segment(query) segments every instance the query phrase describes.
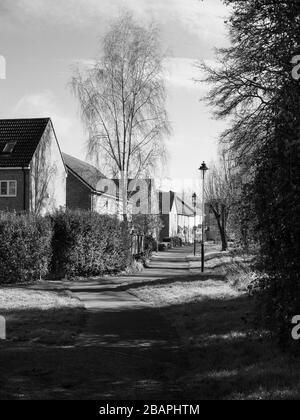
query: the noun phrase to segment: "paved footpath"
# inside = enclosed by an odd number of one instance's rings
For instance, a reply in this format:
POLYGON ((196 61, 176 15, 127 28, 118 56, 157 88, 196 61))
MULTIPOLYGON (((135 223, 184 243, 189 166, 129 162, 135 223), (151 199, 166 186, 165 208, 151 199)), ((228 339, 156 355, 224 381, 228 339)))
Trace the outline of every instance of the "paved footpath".
POLYGON ((9 346, 1 352, 3 366, 11 366, 10 373, 4 372, 7 377, 0 379, 0 399, 4 397, 22 399, 91 399, 95 400, 110 399, 175 399, 184 398, 184 391, 178 385, 178 378, 188 369, 188 360, 179 342, 177 331, 172 327, 159 310, 139 300, 130 293, 130 289, 154 282, 173 281, 174 277, 189 277, 189 265, 185 256, 192 250, 187 248, 160 254, 154 257, 148 269, 135 275, 121 277, 109 277, 72 282, 41 282, 32 288, 47 290, 71 290, 84 304, 87 310, 85 326, 73 346, 56 345, 44 346, 18 346, 11 350, 9 346))
POLYGON ((6 359, 14 366, 18 366, 21 357, 22 369, 18 376, 27 382, 21 386, 24 393, 17 398, 76 399, 91 399, 95 400, 108 399, 179 399, 190 398, 178 384, 178 379, 189 369, 189 360, 179 341, 177 332, 169 323, 159 310, 139 300, 130 293, 133 288, 156 283, 174 282, 174 277, 184 281, 191 279, 190 265, 187 258, 192 251, 191 247, 164 252, 153 257, 149 267, 141 273, 122 277, 109 277, 72 282, 42 282, 35 287, 47 290, 68 289, 82 301, 87 309, 84 329, 73 346, 41 347, 26 348, 2 354, 4 364, 6 359))
MULTIPOLYGON (((88 351, 99 352, 110 370, 106 369, 105 395, 99 397, 137 399, 150 398, 182 398, 182 390, 177 388, 176 381, 185 369, 188 362, 180 347, 176 331, 171 326, 162 316, 160 311, 141 301, 129 293, 132 288, 164 281, 169 281, 179 276, 189 276, 189 264, 186 258, 191 249, 186 248, 181 250, 174 250, 154 256, 148 268, 141 273, 117 278, 109 277, 99 280, 94 279, 89 282, 79 282, 72 285, 70 289, 84 304, 88 312, 86 328, 79 338, 77 344, 79 348, 86 347, 88 351)), ((98 391, 95 379, 87 387, 92 394, 98 391)), ((102 372, 98 375, 103 379, 102 372)))

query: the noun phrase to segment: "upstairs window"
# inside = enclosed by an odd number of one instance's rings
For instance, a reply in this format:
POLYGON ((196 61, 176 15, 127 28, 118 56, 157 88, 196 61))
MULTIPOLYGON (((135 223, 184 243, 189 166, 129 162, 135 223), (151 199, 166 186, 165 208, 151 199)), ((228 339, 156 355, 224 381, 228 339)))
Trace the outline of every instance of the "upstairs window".
POLYGON ((16 142, 10 142, 6 144, 2 152, 2 154, 11 154, 13 152, 16 145, 16 142))
POLYGON ((17 195, 17 181, 0 181, 0 197, 16 197, 17 195))

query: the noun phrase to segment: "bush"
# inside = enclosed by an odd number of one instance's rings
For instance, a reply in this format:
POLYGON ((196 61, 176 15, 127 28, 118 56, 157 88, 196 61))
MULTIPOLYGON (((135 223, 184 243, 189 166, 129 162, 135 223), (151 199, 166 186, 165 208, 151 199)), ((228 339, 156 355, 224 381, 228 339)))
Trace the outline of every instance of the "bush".
POLYGON ((167 247, 166 243, 159 243, 158 248, 159 252, 163 252, 167 250, 168 249, 168 245, 167 247))
POLYGON ((183 246, 183 242, 181 238, 179 237, 173 237, 171 242, 173 247, 181 247, 183 246))
POLYGON ((179 237, 170 237, 168 238, 164 238, 163 241, 165 243, 170 243, 170 245, 172 248, 181 247, 183 246, 183 242, 181 238, 179 237))
POLYGON ((52 231, 50 223, 44 218, 32 215, 18 215, 14 213, 0 213, 0 283, 10 284, 31 281, 36 281, 47 274, 51 257, 51 245, 52 231))
POLYGON ((145 253, 148 258, 149 258, 153 255, 151 254, 156 251, 158 247, 157 241, 152 237, 154 236, 145 236, 145 253))
POLYGON ((51 218, 53 229, 53 236, 52 245, 53 253, 51 266, 53 274, 57 277, 92 276, 113 273, 117 273, 125 269, 130 264, 130 242, 128 230, 125 227, 117 218, 90 212, 78 211, 60 211, 49 217, 51 218))

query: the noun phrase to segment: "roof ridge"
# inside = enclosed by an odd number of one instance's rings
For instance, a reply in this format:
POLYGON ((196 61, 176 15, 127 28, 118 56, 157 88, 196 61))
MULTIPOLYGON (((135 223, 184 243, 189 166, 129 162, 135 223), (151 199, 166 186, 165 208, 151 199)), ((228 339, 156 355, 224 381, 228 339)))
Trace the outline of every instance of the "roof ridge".
POLYGON ((37 121, 51 120, 51 117, 36 117, 32 118, 0 118, 0 121, 6 122, 9 121, 34 121, 39 120, 37 121))
POLYGON ((107 179, 106 175, 105 175, 95 166, 87 162, 68 154, 63 152, 62 155, 66 166, 78 176, 94 190, 96 190, 99 179, 107 179))
POLYGON ((100 169, 99 169, 94 165, 86 161, 73 156, 73 155, 68 154, 64 152, 61 153, 63 154, 61 155, 66 156, 79 162, 87 166, 88 166, 93 169, 98 171, 102 176, 106 177, 101 171, 100 169))

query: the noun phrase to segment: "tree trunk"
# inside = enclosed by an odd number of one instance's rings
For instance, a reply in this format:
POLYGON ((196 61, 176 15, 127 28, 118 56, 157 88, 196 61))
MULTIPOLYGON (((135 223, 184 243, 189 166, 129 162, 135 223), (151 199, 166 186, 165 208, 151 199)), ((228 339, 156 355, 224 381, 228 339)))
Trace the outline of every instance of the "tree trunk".
POLYGON ((122 212, 124 224, 127 226, 128 224, 128 216, 127 212, 128 212, 127 206, 128 196, 128 180, 126 175, 124 171, 123 172, 122 170, 120 180, 121 178, 121 187, 122 207, 122 212))
POLYGON ((222 244, 222 251, 227 251, 228 247, 228 243, 226 230, 226 226, 224 218, 224 216, 222 216, 214 211, 214 214, 216 218, 218 226, 222 244), (222 218, 222 222, 221 220, 222 218))
POLYGON ((221 219, 222 229, 223 235, 221 236, 222 242, 222 251, 227 251, 228 247, 228 243, 227 228, 226 208, 226 206, 224 205, 222 205, 221 219))

